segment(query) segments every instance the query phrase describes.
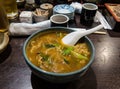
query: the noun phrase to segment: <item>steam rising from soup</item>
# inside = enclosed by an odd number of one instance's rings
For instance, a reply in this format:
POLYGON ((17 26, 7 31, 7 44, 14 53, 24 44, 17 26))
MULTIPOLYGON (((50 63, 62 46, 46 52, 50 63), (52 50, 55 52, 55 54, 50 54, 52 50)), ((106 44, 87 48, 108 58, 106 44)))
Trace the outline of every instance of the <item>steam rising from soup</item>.
POLYGON ((68 33, 58 32, 52 32, 50 33, 39 35, 32 39, 29 43, 26 49, 26 53, 29 59, 33 64, 42 69, 46 71, 58 73, 65 73, 75 71, 81 68, 82 68, 89 62, 90 58, 90 52, 86 43, 82 42, 83 43, 78 43, 74 46, 67 46, 62 44, 61 41, 61 39, 68 33))

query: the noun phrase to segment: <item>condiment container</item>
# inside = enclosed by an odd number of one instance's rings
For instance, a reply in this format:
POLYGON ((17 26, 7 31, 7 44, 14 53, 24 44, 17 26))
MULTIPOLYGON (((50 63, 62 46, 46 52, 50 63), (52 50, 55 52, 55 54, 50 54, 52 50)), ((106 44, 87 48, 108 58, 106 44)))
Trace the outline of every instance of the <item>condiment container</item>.
POLYGON ((34 22, 32 20, 33 15, 31 11, 23 11, 20 13, 20 17, 18 18, 20 18, 20 22, 30 23, 34 22))
POLYGON ((30 11, 34 11, 36 8, 35 0, 26 0, 25 9, 25 10, 30 11))
POLYGON ((35 8, 37 9, 33 12, 33 18, 35 22, 39 22, 43 21, 48 20, 48 18, 49 12, 47 10, 43 10, 39 8, 35 8))
POLYGON ((53 5, 49 3, 44 3, 40 5, 40 8, 44 10, 48 10, 49 14, 49 18, 53 13, 53 5))

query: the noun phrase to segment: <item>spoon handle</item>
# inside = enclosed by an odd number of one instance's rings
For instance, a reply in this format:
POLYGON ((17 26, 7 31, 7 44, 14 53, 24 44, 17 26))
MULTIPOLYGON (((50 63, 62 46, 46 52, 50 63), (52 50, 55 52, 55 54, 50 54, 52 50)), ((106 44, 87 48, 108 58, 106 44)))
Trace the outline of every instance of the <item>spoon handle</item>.
POLYGON ((71 46, 75 45, 78 40, 82 37, 92 33, 103 28, 103 25, 99 25, 91 29, 83 31, 77 31, 70 33, 64 37, 62 38, 62 42, 67 45, 71 45, 71 46))
MULTIPOLYGON (((81 32, 83 36, 90 34, 94 32, 103 28, 103 25, 99 25, 95 27, 88 30, 87 30, 80 32, 80 34, 81 32)), ((79 34, 79 33, 78 33, 78 34, 79 34)))

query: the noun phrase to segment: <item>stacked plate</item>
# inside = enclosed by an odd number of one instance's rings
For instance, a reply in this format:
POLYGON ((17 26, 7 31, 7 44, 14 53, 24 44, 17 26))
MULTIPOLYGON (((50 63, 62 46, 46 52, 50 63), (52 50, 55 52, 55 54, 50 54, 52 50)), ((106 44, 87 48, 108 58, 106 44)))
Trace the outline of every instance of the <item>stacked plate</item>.
POLYGON ((71 6, 67 4, 60 4, 55 6, 54 6, 53 10, 53 14, 63 14, 68 16, 70 20, 74 19, 74 14, 75 10, 74 7, 71 6))

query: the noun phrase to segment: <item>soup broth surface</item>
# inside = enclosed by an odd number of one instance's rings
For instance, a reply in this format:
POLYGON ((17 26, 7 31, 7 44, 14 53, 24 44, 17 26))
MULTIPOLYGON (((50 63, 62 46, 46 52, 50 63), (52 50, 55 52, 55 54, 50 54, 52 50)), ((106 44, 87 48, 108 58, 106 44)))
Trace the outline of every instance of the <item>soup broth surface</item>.
POLYGON ((50 32, 52 33, 45 34, 38 36, 37 36, 30 41, 27 46, 26 51, 28 58, 33 64, 42 69, 46 71, 58 73, 65 73, 74 71, 84 67, 89 61, 90 57, 90 52, 86 43, 78 43, 74 46, 67 46, 62 44, 61 39, 68 33, 58 32, 50 32))

